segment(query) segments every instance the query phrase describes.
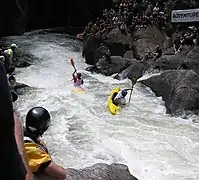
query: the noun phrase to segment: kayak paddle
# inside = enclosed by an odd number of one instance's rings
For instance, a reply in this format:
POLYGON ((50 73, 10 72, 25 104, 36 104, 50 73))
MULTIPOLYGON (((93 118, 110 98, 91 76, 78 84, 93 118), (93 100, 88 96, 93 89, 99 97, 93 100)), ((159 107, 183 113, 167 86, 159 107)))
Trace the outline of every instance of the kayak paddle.
POLYGON ((132 94, 133 88, 136 83, 136 78, 133 77, 131 80, 132 82, 132 86, 130 95, 129 99, 129 103, 130 103, 132 94))
POLYGON ((74 60, 71 56, 70 62, 73 67, 76 72, 77 70, 75 66, 74 60))

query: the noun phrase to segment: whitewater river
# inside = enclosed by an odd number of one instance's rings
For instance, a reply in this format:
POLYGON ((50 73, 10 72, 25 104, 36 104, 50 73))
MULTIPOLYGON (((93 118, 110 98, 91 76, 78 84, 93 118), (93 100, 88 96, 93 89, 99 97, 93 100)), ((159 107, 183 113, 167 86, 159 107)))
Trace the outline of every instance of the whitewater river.
POLYGON ((52 122, 50 127, 43 137, 47 144, 50 152, 57 163, 61 164, 65 167, 81 168, 89 166, 95 163, 124 163, 128 166, 132 174, 136 176, 141 180, 188 180, 199 179, 199 140, 198 133, 199 125, 192 122, 194 116, 186 119, 171 117, 165 113, 166 111, 164 104, 161 98, 157 98, 150 89, 138 83, 135 86, 130 104, 120 114, 115 116, 111 115, 107 108, 107 99, 112 89, 118 86, 128 89, 131 85, 128 80, 120 81, 115 80, 111 77, 106 77, 102 75, 92 74, 84 70, 87 66, 81 56, 81 52, 82 44, 66 36, 57 34, 48 34, 44 35, 23 36, 15 39, 19 46, 31 45, 31 48, 27 48, 29 52, 39 59, 32 65, 26 68, 16 69, 16 75, 17 81, 28 85, 35 88, 20 96, 17 105, 23 119, 28 110, 34 106, 42 106, 49 110, 52 118, 52 122), (85 85, 89 90, 87 94, 76 94, 72 92, 72 75, 73 69, 68 60, 73 56, 78 70, 82 72, 85 81, 85 85))

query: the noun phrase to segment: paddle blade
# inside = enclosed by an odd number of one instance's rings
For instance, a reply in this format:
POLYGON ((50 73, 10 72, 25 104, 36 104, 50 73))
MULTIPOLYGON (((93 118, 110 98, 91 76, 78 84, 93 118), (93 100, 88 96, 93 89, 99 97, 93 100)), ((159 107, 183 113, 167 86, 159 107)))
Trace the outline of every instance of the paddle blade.
POLYGON ((74 61, 72 57, 70 60, 72 66, 74 67, 74 61))

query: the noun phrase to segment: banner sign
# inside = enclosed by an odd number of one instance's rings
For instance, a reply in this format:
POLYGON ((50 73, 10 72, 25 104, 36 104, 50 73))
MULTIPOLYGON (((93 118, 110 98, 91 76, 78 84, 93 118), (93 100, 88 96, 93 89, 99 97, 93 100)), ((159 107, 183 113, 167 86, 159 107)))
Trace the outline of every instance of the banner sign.
POLYGON ((186 10, 173 10, 171 13, 171 22, 195 22, 199 21, 199 9, 188 9, 186 10))

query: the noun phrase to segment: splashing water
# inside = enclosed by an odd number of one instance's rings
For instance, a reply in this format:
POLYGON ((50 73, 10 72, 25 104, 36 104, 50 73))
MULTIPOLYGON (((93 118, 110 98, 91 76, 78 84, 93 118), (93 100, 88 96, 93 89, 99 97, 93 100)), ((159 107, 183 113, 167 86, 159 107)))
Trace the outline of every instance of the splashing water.
POLYGON ((52 122, 50 127, 43 137, 55 161, 65 167, 81 168, 92 165, 95 163, 124 163, 128 166, 132 174, 143 180, 169 180, 173 179, 182 180, 199 179, 199 154, 198 125, 193 123, 190 119, 175 118, 165 114, 166 110, 162 99, 155 96, 150 89, 138 83, 135 86, 132 96, 131 102, 120 114, 115 116, 111 115, 107 108, 107 100, 110 93, 117 85, 123 88, 131 87, 129 80, 118 81, 102 75, 92 74, 84 70, 86 65, 81 57, 81 44, 78 42, 66 36, 58 34, 47 34, 43 35, 36 35, 25 37, 19 37, 21 47, 26 43, 32 44, 28 51, 41 61, 35 61, 34 64, 26 68, 17 69, 16 76, 18 82, 24 83, 34 88, 25 94, 20 96, 17 105, 23 119, 29 109, 35 106, 43 106, 48 109, 52 117, 52 122), (82 72, 85 82, 85 86, 90 90, 85 94, 77 94, 72 92, 72 76, 73 68, 69 61, 71 56, 73 56, 78 70, 82 72))

